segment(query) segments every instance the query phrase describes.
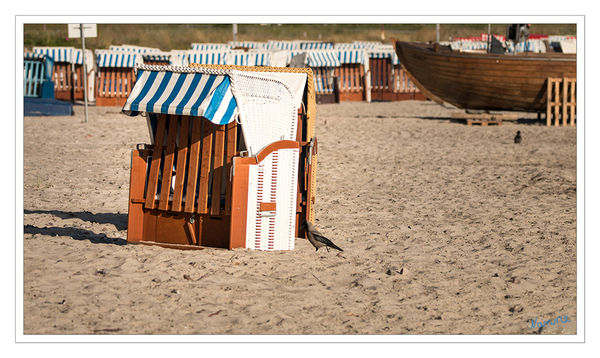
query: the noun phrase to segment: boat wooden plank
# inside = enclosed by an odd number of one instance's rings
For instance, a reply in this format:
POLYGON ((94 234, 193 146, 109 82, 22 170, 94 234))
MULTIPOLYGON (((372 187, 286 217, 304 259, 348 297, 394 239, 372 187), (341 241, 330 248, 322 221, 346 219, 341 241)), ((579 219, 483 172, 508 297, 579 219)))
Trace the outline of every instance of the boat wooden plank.
POLYGON ((415 80, 417 86, 424 93, 428 92, 441 99, 462 108, 508 110, 537 111, 543 110, 545 105, 545 79, 550 76, 562 77, 575 76, 576 72, 575 56, 523 56, 476 54, 456 53, 445 51, 436 52, 420 44, 397 42, 396 49, 401 61, 415 80))

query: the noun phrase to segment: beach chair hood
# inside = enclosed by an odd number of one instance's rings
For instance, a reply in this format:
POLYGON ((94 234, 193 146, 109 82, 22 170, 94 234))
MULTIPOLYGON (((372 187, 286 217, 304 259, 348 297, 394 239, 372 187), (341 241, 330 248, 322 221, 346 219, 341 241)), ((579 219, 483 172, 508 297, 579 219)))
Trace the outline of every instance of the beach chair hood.
POLYGON ((269 144, 282 139, 294 140, 296 136, 297 110, 301 104, 307 74, 299 73, 264 73, 202 67, 186 67, 138 65, 136 83, 123 108, 124 113, 133 116, 143 112, 203 117, 215 124, 224 125, 236 120, 241 124, 243 136, 250 155, 254 155, 269 144))

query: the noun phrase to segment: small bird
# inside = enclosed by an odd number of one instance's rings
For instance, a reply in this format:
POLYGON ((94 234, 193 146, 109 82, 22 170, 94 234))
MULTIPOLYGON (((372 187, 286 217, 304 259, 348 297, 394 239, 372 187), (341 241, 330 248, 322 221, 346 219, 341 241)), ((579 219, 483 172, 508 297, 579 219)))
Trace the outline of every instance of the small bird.
POLYGON ((514 143, 517 144, 521 143, 522 140, 521 133, 520 131, 517 131, 516 136, 514 138, 514 143))
POLYGON ((308 221, 303 222, 303 227, 306 232, 307 239, 316 249, 317 252, 319 248, 325 246, 329 252, 329 247, 336 249, 340 251, 344 251, 339 247, 337 246, 327 238, 320 233, 320 232, 316 230, 312 223, 308 221))

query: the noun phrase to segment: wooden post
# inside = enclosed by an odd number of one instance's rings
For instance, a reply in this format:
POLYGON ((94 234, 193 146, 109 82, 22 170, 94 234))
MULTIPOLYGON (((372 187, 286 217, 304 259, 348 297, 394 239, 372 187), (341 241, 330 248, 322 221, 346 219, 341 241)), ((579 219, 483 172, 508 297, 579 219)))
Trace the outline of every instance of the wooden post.
POLYGON ((571 104, 570 109, 570 118, 569 122, 570 126, 574 126, 575 125, 576 105, 576 98, 575 94, 576 80, 573 80, 570 84, 570 100, 571 104))
POLYGON ((560 114, 558 106, 560 99, 560 84, 559 80, 558 80, 553 83, 554 87, 554 99, 553 103, 554 107, 554 126, 559 126, 559 120, 560 120, 559 116, 560 114))
POLYGON ((567 122, 567 97, 568 93, 569 83, 567 80, 567 78, 563 78, 562 81, 562 105, 561 103, 562 109, 562 126, 566 126, 567 122))
POLYGON ((142 199, 144 194, 144 186, 146 170, 145 152, 137 150, 133 150, 131 156, 131 164, 128 212, 128 219, 127 242, 138 242, 143 240, 143 202, 135 201, 142 199), (145 156, 141 156, 143 152, 145 156))
POLYGON ((551 78, 547 78, 547 100, 546 119, 546 125, 549 126, 551 125, 551 108, 552 86, 552 82, 551 78))

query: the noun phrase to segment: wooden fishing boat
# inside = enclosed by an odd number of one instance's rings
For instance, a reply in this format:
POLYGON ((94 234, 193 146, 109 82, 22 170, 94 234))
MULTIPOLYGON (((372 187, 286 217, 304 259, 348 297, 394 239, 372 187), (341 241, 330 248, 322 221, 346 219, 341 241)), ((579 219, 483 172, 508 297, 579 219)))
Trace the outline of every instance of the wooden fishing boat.
POLYGON ((548 53, 491 54, 481 53, 455 52, 447 46, 412 43, 396 41, 396 53, 419 89, 430 98, 437 101, 444 101, 463 109, 494 110, 536 112, 546 112, 546 82, 548 77, 559 78, 576 78, 576 54, 548 53))

